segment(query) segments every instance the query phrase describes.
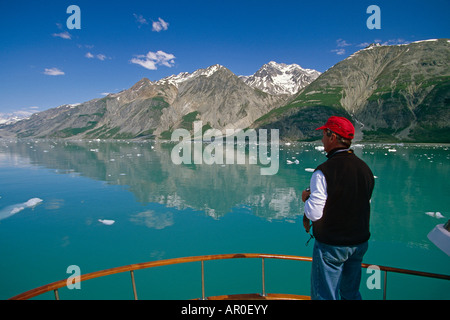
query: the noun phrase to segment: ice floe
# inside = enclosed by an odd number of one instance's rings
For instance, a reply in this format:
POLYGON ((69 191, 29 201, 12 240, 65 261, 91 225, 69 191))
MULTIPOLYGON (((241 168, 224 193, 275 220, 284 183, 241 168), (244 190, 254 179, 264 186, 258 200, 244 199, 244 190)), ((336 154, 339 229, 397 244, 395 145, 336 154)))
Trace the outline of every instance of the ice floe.
POLYGON ((324 146, 315 146, 315 149, 319 151, 324 151, 324 146))
POLYGON ((316 170, 312 168, 305 168, 305 171, 309 172, 313 172, 316 170))
POLYGON ((105 225, 111 225, 115 223, 115 220, 102 219, 98 219, 98 221, 105 225))
POLYGON ((446 218, 439 212, 425 212, 426 215, 440 219, 438 218, 446 218))
POLYGON ((27 208, 33 208, 42 202, 43 200, 39 198, 33 198, 29 200, 23 203, 22 203, 11 205, 1 210, 0 211, 0 220, 2 220, 14 215, 27 208))

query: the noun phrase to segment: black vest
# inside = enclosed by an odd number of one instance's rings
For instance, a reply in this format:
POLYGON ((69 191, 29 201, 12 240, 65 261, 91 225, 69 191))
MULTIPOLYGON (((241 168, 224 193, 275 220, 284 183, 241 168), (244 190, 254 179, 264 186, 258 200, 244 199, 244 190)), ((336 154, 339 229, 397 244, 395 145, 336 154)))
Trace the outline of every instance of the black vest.
POLYGON ((354 154, 352 150, 341 151, 337 150, 333 150, 327 155, 328 160, 316 168, 316 170, 321 170, 326 178, 327 186, 327 198, 321 219, 313 222, 313 232, 316 239, 320 242, 332 245, 355 245, 360 244, 366 241, 370 238, 369 226, 370 212, 370 200, 374 186, 374 177, 372 172, 365 162, 360 159, 354 154))

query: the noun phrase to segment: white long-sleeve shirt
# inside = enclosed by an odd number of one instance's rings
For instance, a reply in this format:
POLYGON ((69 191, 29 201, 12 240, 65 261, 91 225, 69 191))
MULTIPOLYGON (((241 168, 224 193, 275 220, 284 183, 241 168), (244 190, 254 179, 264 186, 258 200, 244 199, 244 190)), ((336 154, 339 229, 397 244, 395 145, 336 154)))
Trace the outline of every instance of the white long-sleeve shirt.
POLYGON ((307 218, 312 221, 316 221, 320 219, 323 215, 323 211, 327 198, 327 183, 324 175, 321 170, 316 170, 313 174, 311 178, 310 185, 310 189, 311 193, 309 197, 305 202, 304 212, 307 218))

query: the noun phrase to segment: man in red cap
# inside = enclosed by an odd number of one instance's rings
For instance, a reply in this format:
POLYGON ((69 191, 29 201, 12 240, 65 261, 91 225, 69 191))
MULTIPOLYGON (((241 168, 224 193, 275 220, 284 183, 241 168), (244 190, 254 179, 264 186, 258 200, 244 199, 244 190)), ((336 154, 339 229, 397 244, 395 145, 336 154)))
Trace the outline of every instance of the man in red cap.
POLYGON ((354 127, 348 119, 341 117, 331 116, 325 124, 315 130, 323 130, 322 142, 327 153, 328 160, 318 166, 311 177, 310 188, 302 192, 302 199, 305 203, 305 214, 303 220, 304 229, 309 233, 311 220, 315 240, 311 276, 311 299, 362 299, 359 290, 361 278, 361 265, 363 257, 368 248, 370 208, 370 201, 374 185, 374 176, 368 165, 355 155, 350 147, 355 132, 354 127))

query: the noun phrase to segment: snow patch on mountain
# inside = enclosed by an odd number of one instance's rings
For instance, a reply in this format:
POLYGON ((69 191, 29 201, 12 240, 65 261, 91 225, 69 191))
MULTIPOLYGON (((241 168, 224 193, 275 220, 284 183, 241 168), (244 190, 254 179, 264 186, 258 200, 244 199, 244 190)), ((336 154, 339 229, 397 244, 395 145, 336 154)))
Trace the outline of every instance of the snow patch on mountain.
POLYGON ((33 113, 34 112, 22 111, 15 111, 17 112, 7 113, 0 113, 0 125, 5 125, 12 124, 16 122, 21 120, 28 119, 33 113))
POLYGON ((168 83, 173 85, 177 87, 178 88, 180 84, 189 80, 202 76, 209 77, 211 76, 218 71, 222 69, 226 69, 225 67, 218 64, 217 64, 204 69, 199 69, 191 73, 187 72, 183 72, 178 74, 179 75, 172 75, 168 77, 162 79, 156 82, 158 84, 166 84, 168 83))
POLYGON ((272 61, 264 65, 253 75, 249 76, 239 76, 247 85, 256 88, 270 94, 280 95, 283 94, 291 95, 296 93, 303 88, 316 79, 321 73, 312 69, 305 69, 296 64, 292 64, 288 65, 283 63, 277 63, 272 61))
MULTIPOLYGON (((316 79, 321 73, 312 69, 305 69, 296 64, 289 65, 282 63, 280 64, 272 61, 267 64, 263 65, 256 73, 250 76, 239 76, 240 79, 250 86, 258 89, 270 94, 277 95, 281 95, 285 94, 290 95, 297 93, 301 89, 316 79)), ((226 68, 218 64, 206 68, 197 70, 191 73, 184 72, 164 78, 156 82, 158 84, 172 84, 178 88, 182 83, 200 76, 210 77, 219 70, 226 68)))

